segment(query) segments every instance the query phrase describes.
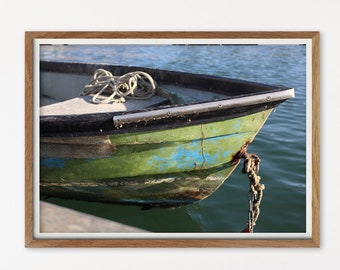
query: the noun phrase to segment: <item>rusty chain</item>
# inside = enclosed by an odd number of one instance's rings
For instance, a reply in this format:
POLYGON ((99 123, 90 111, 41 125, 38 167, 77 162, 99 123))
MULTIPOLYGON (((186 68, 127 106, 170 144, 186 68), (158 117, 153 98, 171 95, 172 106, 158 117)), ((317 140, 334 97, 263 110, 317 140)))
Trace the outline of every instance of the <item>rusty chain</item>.
POLYGON ((252 232, 260 213, 260 206, 263 196, 263 191, 266 187, 260 183, 261 178, 262 177, 258 176, 260 162, 260 158, 255 154, 249 154, 245 150, 241 157, 244 159, 244 165, 243 163, 242 173, 247 174, 249 179, 249 183, 250 189, 248 195, 249 204, 248 221, 248 232, 252 232))

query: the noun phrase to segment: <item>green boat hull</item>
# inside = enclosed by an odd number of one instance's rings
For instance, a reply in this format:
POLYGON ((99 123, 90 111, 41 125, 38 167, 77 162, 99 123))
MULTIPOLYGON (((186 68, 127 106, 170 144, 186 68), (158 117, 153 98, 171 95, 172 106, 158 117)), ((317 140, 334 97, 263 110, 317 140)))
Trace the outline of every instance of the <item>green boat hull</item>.
POLYGON ((252 141, 265 122, 272 110, 271 109, 233 119, 163 130, 159 130, 101 136, 65 137, 42 137, 40 141, 40 195, 72 199, 112 203, 141 204, 155 206, 170 206, 188 204, 206 198, 222 185, 239 163, 237 153, 246 145, 252 141))

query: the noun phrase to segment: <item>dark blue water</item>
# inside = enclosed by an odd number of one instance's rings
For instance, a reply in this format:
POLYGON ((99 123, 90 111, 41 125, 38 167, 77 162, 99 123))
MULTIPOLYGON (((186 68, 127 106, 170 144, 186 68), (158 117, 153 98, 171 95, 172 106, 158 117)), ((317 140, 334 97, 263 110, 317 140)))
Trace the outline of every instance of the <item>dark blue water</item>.
MULTIPOLYGON (((75 45, 59 46, 40 46, 40 56, 42 60, 50 60, 80 62, 88 62, 138 66, 216 75, 265 83, 286 86, 295 88, 296 97, 281 104, 268 120, 247 151, 259 154, 261 160, 260 176, 266 187, 261 207, 261 213, 255 229, 256 232, 289 233, 306 232, 306 71, 306 47, 302 45, 228 45, 220 46, 216 45, 204 46, 142 45, 75 45)), ((241 173, 240 165, 222 187, 206 200, 190 205, 172 209, 153 209, 145 211, 135 206, 126 206, 63 200, 50 198, 47 201, 81 211, 155 232, 238 232, 246 226, 248 211, 247 193, 249 188, 247 177, 241 173)))

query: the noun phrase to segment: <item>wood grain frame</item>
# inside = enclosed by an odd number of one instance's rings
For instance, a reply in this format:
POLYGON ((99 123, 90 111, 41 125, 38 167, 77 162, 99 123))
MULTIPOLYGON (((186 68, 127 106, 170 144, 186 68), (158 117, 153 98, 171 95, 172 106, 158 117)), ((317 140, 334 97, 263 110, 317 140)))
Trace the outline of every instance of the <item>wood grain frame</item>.
POLYGON ((25 32, 25 100, 26 104, 25 111, 25 225, 25 246, 30 248, 37 247, 96 247, 107 248, 111 247, 140 248, 144 247, 153 248, 181 248, 185 247, 190 248, 196 247, 204 248, 213 247, 217 248, 266 247, 320 247, 320 217, 319 178, 320 172, 319 167, 320 161, 319 157, 320 153, 319 146, 320 120, 319 116, 320 96, 320 50, 319 45, 320 33, 315 31, 299 32, 294 31, 284 32, 131 32, 49 32, 25 32), (311 172, 312 194, 311 217, 312 231, 310 239, 189 239, 153 239, 149 240, 133 239, 122 240, 108 239, 54 239, 50 240, 42 239, 35 239, 33 231, 33 219, 34 215, 33 202, 33 168, 34 164, 33 147, 33 118, 33 44, 35 39, 69 39, 78 39, 76 38, 87 39, 132 39, 169 39, 173 38, 192 39, 270 39, 307 39, 311 41, 312 47, 312 126, 310 131, 312 139, 312 161, 311 172))

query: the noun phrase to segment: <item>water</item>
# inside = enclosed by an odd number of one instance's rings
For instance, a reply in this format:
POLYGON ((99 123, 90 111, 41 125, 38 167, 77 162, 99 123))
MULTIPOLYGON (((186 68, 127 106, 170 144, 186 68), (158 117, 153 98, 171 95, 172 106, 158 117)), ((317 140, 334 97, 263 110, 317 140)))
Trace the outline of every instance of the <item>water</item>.
MULTIPOLYGON (((295 98, 282 103, 270 117, 254 141, 248 148, 248 152, 258 154, 261 159, 260 175, 266 187, 261 207, 261 213, 255 229, 256 232, 289 233, 306 232, 306 69, 306 47, 302 45, 270 45, 248 46, 244 45, 206 46, 137 45, 77 45, 59 46, 41 46, 40 53, 41 60, 102 63, 139 66, 223 76, 291 87, 295 88, 295 98)), ((239 166, 230 178, 210 197, 194 204, 172 209, 159 209, 143 210, 139 207, 84 202, 50 198, 46 201, 84 212, 155 232, 238 232, 246 226, 248 211, 247 193, 248 189, 248 180, 239 166)))

